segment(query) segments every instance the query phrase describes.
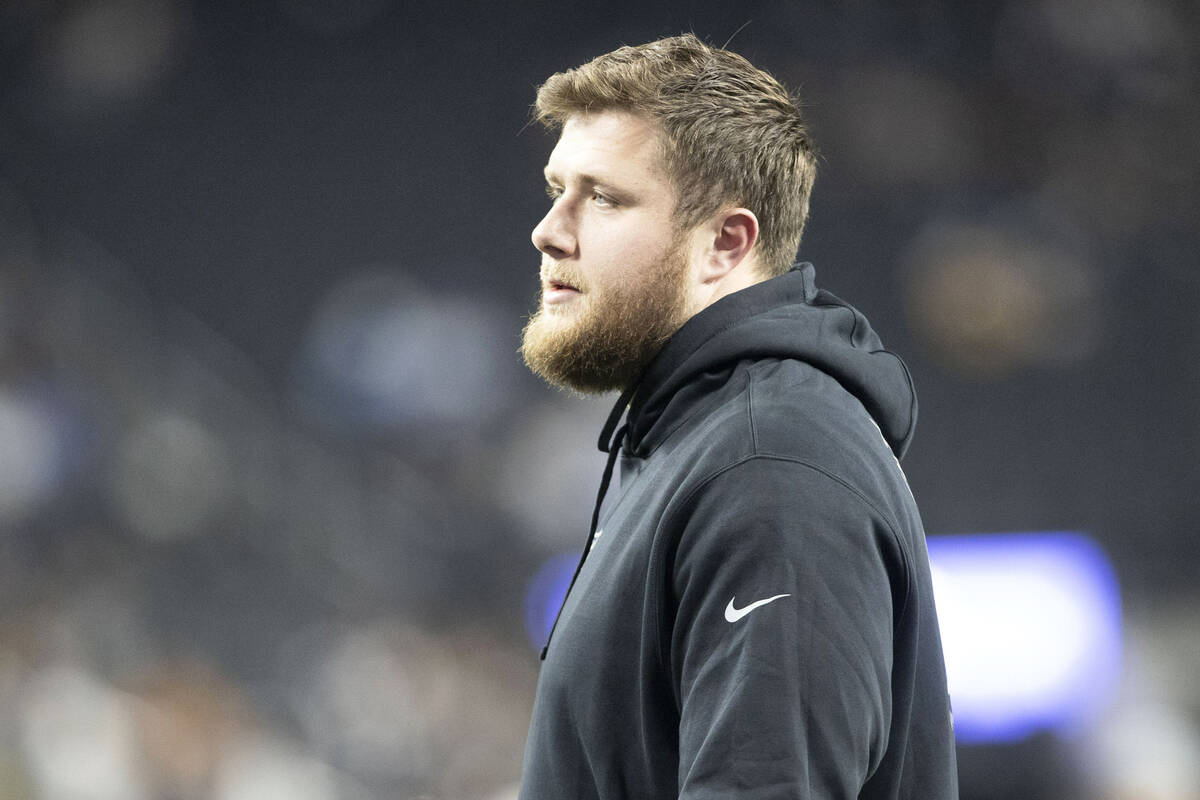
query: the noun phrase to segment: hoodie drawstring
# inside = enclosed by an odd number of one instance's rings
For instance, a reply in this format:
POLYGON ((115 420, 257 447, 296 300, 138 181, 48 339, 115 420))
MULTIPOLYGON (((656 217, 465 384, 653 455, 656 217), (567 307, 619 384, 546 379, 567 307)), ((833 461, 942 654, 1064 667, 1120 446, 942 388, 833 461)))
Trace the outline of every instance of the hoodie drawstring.
POLYGON ((611 482, 615 464, 628 429, 628 425, 622 425, 613 435, 613 430, 625 412, 633 392, 632 387, 621 395, 610 414, 602 431, 598 446, 601 451, 608 454, 605 467, 594 508, 588 536, 579 561, 541 653, 540 660, 544 660, 567 598, 572 590, 592 547, 596 535, 601 508, 611 482))

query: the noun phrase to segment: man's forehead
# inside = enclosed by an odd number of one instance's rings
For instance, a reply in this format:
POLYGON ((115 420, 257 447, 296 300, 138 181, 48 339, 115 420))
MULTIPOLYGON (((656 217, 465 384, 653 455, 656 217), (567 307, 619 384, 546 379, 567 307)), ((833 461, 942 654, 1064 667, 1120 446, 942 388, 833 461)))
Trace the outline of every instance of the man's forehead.
POLYGON ((661 177, 661 135, 656 124, 639 115, 627 111, 608 110, 599 112, 573 114, 564 123, 559 139, 550 155, 544 170, 547 179, 573 177, 604 179, 647 177, 648 172, 661 177))

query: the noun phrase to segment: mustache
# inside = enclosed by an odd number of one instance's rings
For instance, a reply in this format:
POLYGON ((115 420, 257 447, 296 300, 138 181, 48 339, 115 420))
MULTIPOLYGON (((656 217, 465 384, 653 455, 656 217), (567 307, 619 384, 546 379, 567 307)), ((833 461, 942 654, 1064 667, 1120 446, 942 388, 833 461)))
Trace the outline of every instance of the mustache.
POLYGON ((556 265, 542 263, 540 271, 540 279, 543 286, 556 284, 580 290, 584 289, 584 281, 573 270, 556 265))

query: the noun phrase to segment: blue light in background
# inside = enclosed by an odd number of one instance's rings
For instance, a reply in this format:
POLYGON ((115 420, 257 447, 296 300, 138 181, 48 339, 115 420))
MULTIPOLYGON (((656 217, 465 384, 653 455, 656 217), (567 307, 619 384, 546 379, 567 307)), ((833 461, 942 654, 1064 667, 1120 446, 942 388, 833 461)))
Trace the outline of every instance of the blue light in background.
POLYGON ((1067 532, 929 537, 928 544, 958 742, 971 743, 1014 741, 1043 729, 1069 733, 1091 722, 1112 700, 1120 670, 1121 617, 1119 591, 1112 567, 1099 547, 1085 535, 1067 532))
POLYGON ((530 581, 525 598, 525 628, 535 648, 540 649, 546 642, 562 602, 565 597, 579 559, 579 553, 564 553, 551 558, 542 565, 530 581))
MULTIPOLYGON (((928 546, 958 742, 968 744, 1014 741, 1044 729, 1067 733, 1083 728, 1108 707, 1116 689, 1121 663, 1121 615, 1119 590, 1112 566, 1100 548, 1086 535, 1070 532, 929 536, 928 546)), ((544 645, 573 575, 579 555, 567 552, 547 560, 530 581, 525 600, 525 627, 534 647, 544 645)))

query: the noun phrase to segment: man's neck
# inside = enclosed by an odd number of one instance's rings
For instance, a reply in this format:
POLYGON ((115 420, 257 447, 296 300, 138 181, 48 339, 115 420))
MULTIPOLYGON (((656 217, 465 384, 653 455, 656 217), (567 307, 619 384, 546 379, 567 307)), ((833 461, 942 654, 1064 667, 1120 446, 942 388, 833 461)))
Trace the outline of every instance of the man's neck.
POLYGON ((711 283, 699 286, 693 296, 693 315, 704 309, 726 296, 766 280, 766 276, 759 270, 755 262, 744 262, 711 283))

